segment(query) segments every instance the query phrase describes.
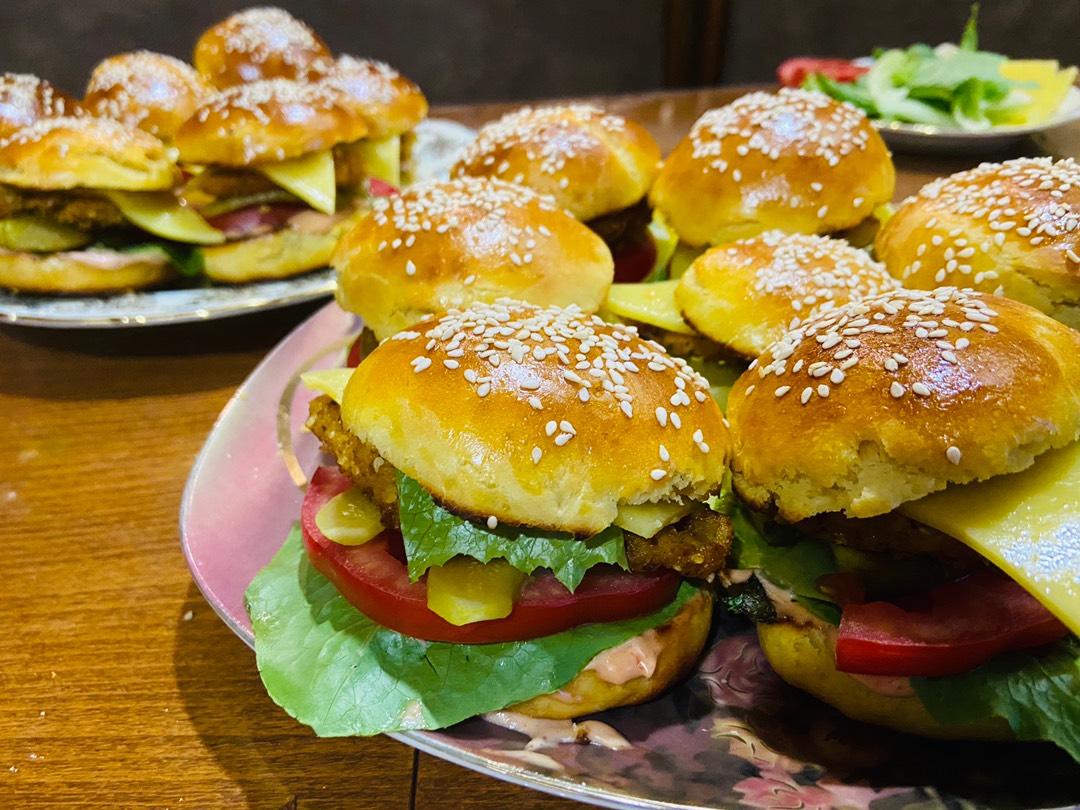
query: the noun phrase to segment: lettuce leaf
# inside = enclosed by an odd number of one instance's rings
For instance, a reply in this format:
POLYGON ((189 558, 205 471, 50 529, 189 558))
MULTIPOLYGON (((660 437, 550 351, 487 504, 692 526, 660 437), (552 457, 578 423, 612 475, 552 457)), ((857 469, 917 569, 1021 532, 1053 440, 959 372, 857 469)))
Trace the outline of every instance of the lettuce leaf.
POLYGON ((1080 643, 1075 636, 1039 652, 1019 651, 1001 656, 966 674, 937 678, 912 678, 912 684, 918 696, 933 717, 941 723, 964 723, 997 716, 1006 720, 1020 740, 1045 740, 1056 744, 1080 762, 1080 643))
POLYGON ((539 568, 550 568, 557 579, 572 592, 577 588, 588 569, 599 564, 614 564, 628 570, 623 531, 613 525, 591 538, 579 539, 568 533, 545 531, 502 525, 489 529, 458 517, 436 503, 430 494, 415 481, 398 471, 399 511, 410 580, 415 582, 429 567, 445 564, 451 558, 460 554, 485 562, 500 556, 523 573, 530 574, 539 568))
POLYGON ((483 712, 494 711, 565 686, 597 654, 667 621, 699 590, 684 582, 672 603, 660 611, 641 618, 614 623, 587 625, 533 641, 475 645, 419 641, 379 626, 353 608, 306 559, 299 530, 294 528, 276 556, 255 578, 244 595, 254 629, 257 663, 269 695, 288 713, 322 736, 371 735, 402 730, 442 728, 483 712))

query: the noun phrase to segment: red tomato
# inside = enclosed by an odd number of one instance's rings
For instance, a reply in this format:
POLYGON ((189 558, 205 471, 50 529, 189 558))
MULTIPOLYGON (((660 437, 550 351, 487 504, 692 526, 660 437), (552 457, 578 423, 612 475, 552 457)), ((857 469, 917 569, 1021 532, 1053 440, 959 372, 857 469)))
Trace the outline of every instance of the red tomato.
POLYGON ((307 206, 301 204, 285 203, 268 204, 244 208, 207 218, 208 223, 215 228, 224 232, 230 239, 242 238, 257 233, 271 232, 277 229, 298 213, 310 210, 307 206))
POLYGON ((611 566, 591 568, 573 595, 548 572, 529 578, 510 616, 456 627, 428 609, 425 578, 410 584, 398 532, 387 531, 365 544, 353 546, 338 545, 324 536, 315 525, 315 515, 326 502, 353 484, 335 468, 321 467, 312 478, 302 506, 301 527, 306 550, 314 567, 329 579, 352 605, 377 623, 403 634, 422 639, 460 643, 484 643, 523 640, 550 635, 585 623, 610 622, 646 615, 671 602, 681 579, 671 571, 655 574, 629 574, 611 566))
POLYGON ((356 368, 363 358, 363 352, 362 341, 363 333, 360 331, 350 345, 345 364, 347 368, 356 368))
POLYGON ((837 82, 852 82, 870 69, 865 66, 857 65, 850 60, 834 58, 796 57, 787 60, 780 65, 777 70, 777 76, 780 83, 787 87, 800 87, 809 74, 820 73, 837 82))
POLYGON ((368 190, 369 196, 391 196, 399 194, 399 190, 391 184, 381 179, 372 177, 367 180, 368 190))
POLYGON ((652 270, 656 262, 657 250, 655 243, 651 236, 646 232, 638 243, 623 250, 614 256, 614 282, 619 283, 637 282, 643 280, 652 270))
POLYGON ((845 606, 843 611, 836 644, 837 669, 858 674, 907 676, 939 676, 967 672, 1005 651, 1038 646, 1060 639, 1068 633, 1068 629, 1033 596, 1011 578, 997 570, 980 570, 963 578, 911 598, 902 605, 883 602, 875 602, 845 606))

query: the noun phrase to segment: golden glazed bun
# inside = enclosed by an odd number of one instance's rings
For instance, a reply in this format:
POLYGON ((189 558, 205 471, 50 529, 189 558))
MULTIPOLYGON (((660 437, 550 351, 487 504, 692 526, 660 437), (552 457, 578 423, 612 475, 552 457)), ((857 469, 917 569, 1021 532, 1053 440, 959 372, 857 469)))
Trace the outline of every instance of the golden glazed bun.
POLYGON ((332 63, 332 53, 324 41, 309 27, 283 9, 271 7, 255 7, 237 13, 209 28, 196 43, 193 58, 194 67, 215 86, 222 89, 245 83, 274 78, 304 80, 315 77, 332 63))
POLYGON ((622 653, 632 656, 635 645, 646 647, 659 646, 654 670, 621 683, 614 683, 601 677, 592 662, 568 684, 555 692, 539 696, 506 709, 533 717, 556 719, 573 719, 615 707, 638 704, 652 699, 686 675, 695 664, 707 640, 712 614, 712 598, 707 592, 701 591, 680 608, 673 618, 658 627, 628 641, 613 650, 603 652, 597 658, 603 660, 605 656, 618 657, 622 653))
POLYGON ((120 253, 113 251, 97 249, 43 254, 0 250, 0 287, 26 292, 49 294, 93 294, 118 292, 155 286, 173 277, 175 273, 170 263, 159 253, 120 253))
POLYGON ((368 131, 365 122, 350 110, 342 93, 325 84, 296 82, 286 79, 272 79, 237 86, 224 91, 204 103, 175 133, 175 142, 183 162, 198 164, 215 164, 235 167, 286 160, 364 137, 368 131))
POLYGON ((1023 304, 966 290, 942 288, 932 292, 896 290, 833 309, 789 332, 749 367, 736 383, 727 402, 734 447, 734 489, 755 508, 765 511, 774 507, 781 517, 792 522, 823 512, 842 511, 852 517, 872 517, 953 483, 963 483, 1025 469, 1038 454, 1080 438, 1080 334, 1023 304))
POLYGON ((1030 305, 1076 328, 1080 328, 1080 166, 1072 158, 1055 162, 1048 158, 1021 158, 1000 163, 990 163, 931 182, 900 206, 877 235, 875 250, 890 272, 910 288, 929 289, 944 285, 957 285, 1002 294, 1030 305))
POLYGON ((801 625, 790 621, 757 625, 761 647, 771 666, 782 679, 840 710, 844 714, 853 719, 887 727, 903 732, 940 739, 1005 740, 1013 738, 1005 721, 986 720, 978 723, 942 725, 935 721, 915 695, 904 693, 892 695, 871 688, 864 682, 835 668, 835 630, 818 625, 801 625))
POLYGON ((593 106, 569 105, 522 108, 480 128, 477 138, 463 153, 451 171, 452 176, 493 177, 527 186, 555 198, 556 202, 580 220, 585 221, 632 206, 644 197, 655 177, 661 156, 659 146, 645 129, 633 122, 593 106))
POLYGON ((180 125, 217 91, 189 65, 170 56, 142 50, 110 57, 99 63, 91 74, 83 104, 91 114, 118 121, 130 127, 136 127, 164 140, 170 140, 180 125))
POLYGON ((330 70, 318 80, 340 91, 344 97, 344 103, 367 124, 369 138, 382 138, 410 131, 427 116, 428 102, 418 86, 385 63, 351 56, 338 57, 330 70))
POLYGON ((85 188, 134 191, 170 189, 180 175, 161 141, 144 132, 108 119, 63 117, 43 119, 20 130, 0 143, 0 182, 23 188, 46 190, 85 188))
POLYGON ((823 94, 784 88, 776 94, 757 92, 745 95, 730 104, 705 113, 664 162, 649 194, 650 203, 661 212, 683 241, 696 246, 722 243, 772 229, 811 234, 831 233, 858 225, 879 205, 893 199, 896 173, 886 146, 863 112, 848 104, 836 102, 823 94))
POLYGON ((29 74, 3 73, 0 77, 0 140, 7 138, 17 130, 43 119, 81 115, 82 111, 77 101, 45 80, 29 74))
POLYGON ((696 330, 743 358, 752 359, 764 352, 769 345, 806 318, 826 309, 901 286, 867 252, 853 247, 841 240, 818 236, 769 231, 761 235, 710 249, 696 259, 679 281, 674 297, 684 319, 696 330))
POLYGON ((613 281, 614 267, 610 251, 599 237, 544 197, 524 187, 491 179, 465 178, 417 185, 399 195, 374 199, 372 213, 343 237, 332 260, 338 275, 337 299, 344 309, 358 313, 381 340, 426 316, 445 309, 512 296, 540 305, 579 306, 588 313, 598 309, 613 281))
POLYGON ((720 410, 708 393, 708 383, 682 360, 668 356, 658 345, 640 339, 632 328, 608 324, 575 308, 544 308, 507 300, 447 313, 384 341, 357 368, 346 387, 342 404, 343 424, 361 440, 371 444, 387 462, 414 479, 450 510, 480 520, 592 535, 611 525, 620 505, 703 498, 718 490, 725 473, 729 440, 720 410))

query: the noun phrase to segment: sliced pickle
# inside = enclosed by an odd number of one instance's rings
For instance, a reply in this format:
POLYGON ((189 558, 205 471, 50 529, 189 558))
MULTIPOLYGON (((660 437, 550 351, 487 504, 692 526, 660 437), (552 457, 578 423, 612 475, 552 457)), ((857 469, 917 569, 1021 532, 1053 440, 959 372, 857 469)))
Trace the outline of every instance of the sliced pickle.
POLYGON ((68 226, 31 216, 19 216, 0 220, 0 248, 15 251, 38 252, 57 252, 77 249, 90 243, 93 237, 90 233, 68 226))

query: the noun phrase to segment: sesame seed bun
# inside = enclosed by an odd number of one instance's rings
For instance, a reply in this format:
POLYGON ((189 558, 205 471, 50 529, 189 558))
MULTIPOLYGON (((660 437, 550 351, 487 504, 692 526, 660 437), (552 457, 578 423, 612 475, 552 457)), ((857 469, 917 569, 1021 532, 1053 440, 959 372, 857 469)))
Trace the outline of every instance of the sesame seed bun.
POLYGON ((222 89, 245 83, 274 78, 301 80, 312 78, 332 62, 332 53, 324 41, 309 27, 283 9, 271 7, 256 7, 239 12, 209 28, 198 40, 194 49, 193 62, 198 72, 215 86, 222 89))
POLYGON ((895 171, 886 146, 863 112, 848 104, 835 101, 822 94, 785 88, 775 94, 760 92, 745 95, 730 104, 705 113, 663 163, 649 197, 684 242, 696 246, 722 243, 771 229, 813 234, 831 233, 857 225, 894 194, 895 171))
POLYGON ((990 163, 928 183, 915 196, 905 201, 880 230, 874 247, 879 258, 905 286, 928 290, 941 285, 958 285, 1001 294, 1028 304, 1076 328, 1080 328, 1080 166, 1072 158, 1055 162, 1048 158, 1022 158, 999 163, 990 163))
POLYGON ((136 191, 170 189, 178 177, 176 166, 167 155, 163 143, 149 134, 107 119, 84 117, 62 117, 39 120, 0 142, 0 182, 24 188, 47 190, 86 188, 136 191))
POLYGON ((77 101, 45 80, 29 74, 3 73, 0 77, 0 140, 9 137, 17 130, 42 119, 81 115, 82 111, 77 101))
POLYGON ((153 287, 171 278, 176 274, 171 265, 162 255, 154 253, 132 253, 124 254, 109 250, 89 249, 87 250, 41 254, 0 250, 0 286, 21 292, 51 294, 90 294, 109 293, 153 287))
POLYGON ((375 199, 372 212, 343 237, 332 260, 339 274, 337 296, 342 307, 360 315, 379 338, 386 337, 437 311, 507 297, 519 298, 540 305, 576 305, 591 313, 601 305, 614 278, 612 254, 598 236, 546 198, 524 187, 489 179, 464 178, 452 181, 421 184, 395 196, 375 199))
POLYGON ((341 92, 344 97, 343 103, 367 123, 369 137, 382 138, 410 131, 427 116, 428 108, 427 100, 417 85, 383 62, 343 55, 337 59, 329 70, 319 81, 341 92))
MULTIPOLYGON (((573 719, 619 706, 634 705, 653 699, 689 672, 696 662, 707 640, 712 614, 712 598, 706 591, 699 591, 697 595, 685 603, 670 620, 643 635, 625 642, 625 647, 658 645, 659 649, 654 671, 620 683, 611 683, 588 666, 570 682, 555 692, 539 696, 505 709, 533 717, 556 719, 573 719)), ((602 655, 619 653, 606 650, 602 655)))
POLYGON ((235 167, 286 160, 313 152, 329 149, 338 144, 357 140, 367 134, 367 125, 347 107, 342 93, 323 83, 304 83, 283 79, 272 79, 233 87, 222 92, 203 104, 180 126, 175 135, 175 142, 183 162, 198 164, 215 164, 235 167))
POLYGON ((94 115, 118 121, 130 127, 136 127, 164 140, 171 139, 179 126, 203 103, 215 93, 215 89, 190 66, 173 57, 143 50, 109 57, 98 64, 90 75, 83 106, 94 115))
POLYGON ((414 479, 450 510, 477 519, 591 536, 611 525, 620 505, 705 497, 718 489, 726 471, 729 438, 718 406, 708 394, 708 383, 679 359, 668 356, 658 345, 641 340, 632 328, 607 324, 576 309, 544 308, 507 300, 448 313, 386 340, 359 365, 346 387, 342 403, 342 423, 361 440, 372 445, 387 462, 414 479))
POLYGON ((1080 437, 1080 334, 1023 304, 966 290, 944 287, 932 292, 901 290, 881 294, 829 311, 788 333, 761 356, 735 384, 727 404, 734 445, 734 489, 752 506, 762 511, 774 508, 784 520, 795 521, 823 512, 841 511, 852 517, 872 517, 953 483, 964 483, 1024 469, 1043 451, 1066 445, 1080 437))
POLYGON ((696 259, 680 280, 675 292, 675 300, 687 324, 733 353, 750 360, 758 356, 789 329, 822 310, 901 286, 867 253, 841 240, 818 236, 769 231, 761 235, 710 249, 696 259))
POLYGON ((621 117, 586 104, 522 108, 480 128, 477 138, 463 153, 451 171, 452 176, 493 177, 524 185, 554 197, 558 204, 582 221, 626 208, 642 200, 654 180, 661 155, 657 143, 644 128, 621 117))

